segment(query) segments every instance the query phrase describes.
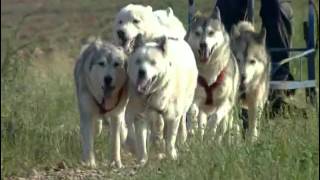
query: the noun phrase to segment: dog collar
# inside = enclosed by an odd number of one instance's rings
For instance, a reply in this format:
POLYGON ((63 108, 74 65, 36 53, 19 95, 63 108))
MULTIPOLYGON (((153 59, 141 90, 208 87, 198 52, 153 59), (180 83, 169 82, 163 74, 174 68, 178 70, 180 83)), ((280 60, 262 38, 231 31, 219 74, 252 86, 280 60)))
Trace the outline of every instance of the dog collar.
POLYGON ((97 103, 99 102, 97 100, 96 103, 99 108, 100 114, 104 114, 111 111, 117 107, 120 102, 121 98, 122 95, 125 87, 123 86, 120 90, 118 94, 117 101, 117 102, 113 108, 107 109, 104 107, 105 98, 104 100, 104 97, 101 103, 97 103))
POLYGON ((205 78, 199 75, 198 78, 198 84, 203 87, 206 93, 206 100, 205 104, 208 105, 212 105, 213 103, 213 91, 222 83, 224 79, 225 73, 226 68, 224 68, 219 74, 215 82, 214 82, 209 86, 205 78))

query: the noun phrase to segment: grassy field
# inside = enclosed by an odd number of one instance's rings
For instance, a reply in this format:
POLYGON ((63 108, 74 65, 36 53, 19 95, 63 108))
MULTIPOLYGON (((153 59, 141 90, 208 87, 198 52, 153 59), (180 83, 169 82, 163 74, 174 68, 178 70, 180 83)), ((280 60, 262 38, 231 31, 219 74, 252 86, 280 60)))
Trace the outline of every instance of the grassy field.
MULTIPOLYGON (((133 158, 125 153, 123 162, 127 167, 121 170, 110 169, 105 163, 109 155, 108 147, 107 132, 96 138, 96 156, 99 167, 95 170, 88 170, 80 165, 79 113, 77 108, 73 77, 73 68, 83 40, 92 35, 99 35, 110 40, 111 36, 112 21, 116 12, 130 1, 120 0, 97 0, 93 1, 87 0, 70 1, 54 0, 1 0, 1 151, 1 179, 14 179, 18 177, 52 179, 92 179, 96 178, 109 179, 233 179, 241 180, 255 179, 287 179, 306 180, 319 178, 319 134, 317 114, 316 109, 306 103, 304 97, 304 91, 299 91, 292 102, 308 113, 286 110, 286 115, 272 119, 267 116, 262 119, 261 128, 261 137, 256 144, 222 145, 218 146, 210 142, 200 143, 196 137, 189 140, 187 147, 180 151, 179 160, 174 162, 166 160, 160 162, 152 161, 145 167, 141 169, 134 168, 133 158)), ((306 16, 307 10, 307 1, 293 1, 295 17, 294 22, 294 47, 305 47, 302 30, 302 23, 306 16)), ((132 2, 152 5, 155 9, 164 8, 171 6, 176 14, 186 25, 187 5, 186 0, 165 0, 161 1, 151 0, 136 0, 132 2)), ((211 0, 197 0, 197 7, 204 12, 211 12, 211 0)), ((291 67, 296 78, 300 78, 300 69, 299 62, 294 62, 291 67)), ((303 63, 302 71, 306 72, 306 63, 303 63)), ((319 69, 317 68, 317 78, 319 78, 319 69)), ((307 78, 304 72, 302 79, 307 78)), ((317 67, 319 66, 319 61, 317 56, 317 67)))

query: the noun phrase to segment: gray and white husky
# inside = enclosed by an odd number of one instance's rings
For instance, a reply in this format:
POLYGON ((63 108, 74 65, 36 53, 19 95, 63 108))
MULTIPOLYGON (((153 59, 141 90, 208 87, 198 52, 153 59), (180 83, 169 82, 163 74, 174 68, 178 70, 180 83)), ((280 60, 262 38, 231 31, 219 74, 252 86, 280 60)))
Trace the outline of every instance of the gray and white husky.
POLYGON ((261 113, 266 103, 269 91, 270 63, 268 54, 266 48, 265 40, 266 36, 266 31, 263 27, 260 32, 256 32, 252 24, 248 22, 242 21, 232 27, 231 34, 231 45, 238 62, 240 73, 240 99, 244 108, 248 109, 248 133, 250 140, 255 140, 258 135, 258 121, 261 115, 261 113))
POLYGON ((120 168, 122 165, 120 155, 120 147, 121 141, 125 142, 126 136, 126 131, 124 119, 125 108, 128 102, 127 83, 127 77, 125 67, 127 57, 126 56, 123 49, 106 42, 98 40, 84 46, 81 53, 74 70, 74 76, 76 87, 76 91, 80 115, 80 129, 82 149, 82 159, 87 166, 96 167, 94 151, 94 136, 96 129, 96 122, 100 119, 110 119, 111 131, 111 142, 112 148, 111 158, 112 164, 120 168))
POLYGON ((235 104, 240 80, 239 72, 235 57, 233 55, 230 45, 230 39, 221 21, 220 13, 217 7, 209 17, 198 15, 194 17, 189 30, 187 33, 186 38, 192 49, 196 58, 197 66, 199 71, 198 82, 193 105, 189 111, 189 116, 192 121, 188 121, 189 132, 193 132, 193 128, 200 128, 201 137, 203 137, 206 126, 213 132, 214 136, 219 142, 228 129, 232 127, 233 123, 233 108, 235 104))

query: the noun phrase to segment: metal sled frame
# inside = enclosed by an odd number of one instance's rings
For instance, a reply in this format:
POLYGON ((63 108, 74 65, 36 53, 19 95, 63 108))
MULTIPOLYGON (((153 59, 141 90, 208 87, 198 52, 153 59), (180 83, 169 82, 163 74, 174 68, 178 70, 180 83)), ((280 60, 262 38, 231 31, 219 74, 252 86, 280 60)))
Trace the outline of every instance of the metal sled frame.
MULTIPOLYGON (((306 88, 306 100, 309 100, 313 105, 317 105, 316 92, 315 55, 316 53, 315 36, 314 28, 315 30, 315 10, 313 5, 313 0, 308 0, 308 6, 309 10, 308 15, 308 21, 304 22, 306 47, 304 48, 270 48, 269 51, 272 52, 286 51, 293 52, 301 52, 294 56, 284 59, 277 63, 272 63, 272 73, 282 65, 298 59, 305 56, 307 57, 308 69, 308 80, 302 81, 300 78, 300 81, 270 81, 270 89, 275 90, 301 89, 306 88)), ((190 25, 192 18, 195 12, 195 4, 194 0, 188 0, 189 5, 188 14, 188 23, 190 27, 190 25)), ((254 0, 248 0, 248 20, 253 22, 254 17, 254 0)), ((300 69, 300 75, 302 72, 302 66, 300 69)))

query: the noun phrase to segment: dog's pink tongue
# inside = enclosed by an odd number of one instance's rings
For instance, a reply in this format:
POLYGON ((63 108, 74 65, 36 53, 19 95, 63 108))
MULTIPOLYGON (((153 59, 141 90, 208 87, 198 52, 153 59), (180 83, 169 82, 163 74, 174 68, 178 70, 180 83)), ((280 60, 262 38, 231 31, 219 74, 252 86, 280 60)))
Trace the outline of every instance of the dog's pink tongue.
POLYGON ((201 61, 203 62, 207 62, 209 58, 209 51, 207 50, 202 50, 201 53, 201 61))
POLYGON ((208 58, 206 57, 202 57, 201 60, 203 62, 207 62, 208 60, 208 58))
POLYGON ((103 106, 105 110, 110 110, 114 108, 115 107, 118 100, 117 97, 118 99, 118 93, 113 94, 112 96, 108 97, 104 97, 104 99, 103 106))
POLYGON ((141 93, 145 91, 146 89, 147 81, 145 80, 138 80, 137 83, 137 91, 141 93))

